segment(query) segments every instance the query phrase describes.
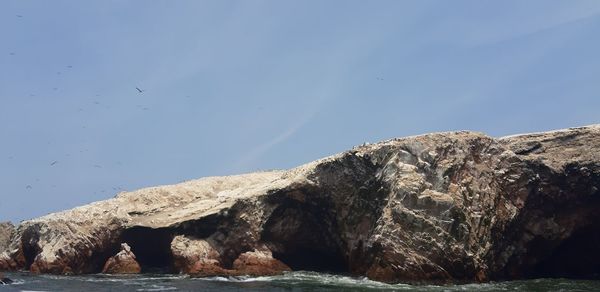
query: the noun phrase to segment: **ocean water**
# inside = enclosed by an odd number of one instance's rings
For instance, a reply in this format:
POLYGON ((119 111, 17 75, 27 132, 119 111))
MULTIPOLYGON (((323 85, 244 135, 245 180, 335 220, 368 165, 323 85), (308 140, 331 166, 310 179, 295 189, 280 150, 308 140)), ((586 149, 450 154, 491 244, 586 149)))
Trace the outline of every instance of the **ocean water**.
POLYGON ((0 291, 158 291, 600 291, 600 280, 541 279, 478 284, 452 285, 431 285, 387 284, 373 281, 363 278, 357 278, 312 272, 291 272, 280 276, 260 277, 226 277, 192 278, 182 275, 147 275, 118 276, 104 275, 70 276, 36 275, 26 273, 5 273, 6 276, 14 280, 13 284, 0 286, 0 291))

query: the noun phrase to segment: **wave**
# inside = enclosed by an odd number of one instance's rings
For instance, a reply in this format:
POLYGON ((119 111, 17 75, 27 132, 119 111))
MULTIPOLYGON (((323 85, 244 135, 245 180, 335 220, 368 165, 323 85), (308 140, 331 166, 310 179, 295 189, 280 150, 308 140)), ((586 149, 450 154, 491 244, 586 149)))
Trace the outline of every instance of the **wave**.
POLYGON ((371 280, 365 277, 352 277, 348 276, 314 272, 304 271, 296 271, 292 272, 287 272, 282 275, 272 276, 239 276, 193 278, 193 280, 223 282, 240 283, 267 282, 275 284, 300 285, 328 286, 343 287, 354 287, 369 288, 383 290, 409 290, 415 288, 408 284, 388 284, 371 280))

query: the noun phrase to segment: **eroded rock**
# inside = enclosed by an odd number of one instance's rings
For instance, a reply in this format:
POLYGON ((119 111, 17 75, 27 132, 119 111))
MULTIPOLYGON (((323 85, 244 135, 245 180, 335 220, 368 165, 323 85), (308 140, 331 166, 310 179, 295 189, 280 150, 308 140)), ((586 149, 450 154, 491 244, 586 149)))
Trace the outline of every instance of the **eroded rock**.
POLYGON ((233 263, 233 269, 236 274, 245 275, 263 276, 264 275, 277 275, 287 271, 291 271, 291 268, 279 260, 273 258, 271 251, 264 247, 250 252, 242 253, 233 263))
POLYGON ((289 170, 264 172, 224 177, 210 177, 174 185, 149 188, 120 194, 114 198, 24 222, 18 226, 7 250, 0 257, 0 270, 25 268, 43 273, 91 273, 101 271, 106 259, 115 254, 121 243, 127 241, 141 266, 173 268, 177 271, 197 275, 234 275, 243 274, 266 275, 290 270, 307 270, 349 273, 387 282, 412 281, 480 281, 541 276, 583 277, 600 273, 600 252, 595 244, 600 238, 600 125, 565 130, 500 138, 493 138, 480 133, 464 132, 437 133, 397 139, 366 145, 289 170))
POLYGON ((108 259, 105 264, 102 270, 102 273, 111 274, 136 274, 141 272, 141 268, 139 264, 136 260, 136 257, 129 246, 125 243, 121 243, 121 250, 114 256, 108 259))
POLYGON ((207 275, 221 275, 226 274, 219 261, 220 256, 217 250, 213 248, 208 241, 201 239, 197 239, 179 235, 174 238, 171 244, 171 249, 174 261, 174 266, 177 271, 188 274, 207 275))

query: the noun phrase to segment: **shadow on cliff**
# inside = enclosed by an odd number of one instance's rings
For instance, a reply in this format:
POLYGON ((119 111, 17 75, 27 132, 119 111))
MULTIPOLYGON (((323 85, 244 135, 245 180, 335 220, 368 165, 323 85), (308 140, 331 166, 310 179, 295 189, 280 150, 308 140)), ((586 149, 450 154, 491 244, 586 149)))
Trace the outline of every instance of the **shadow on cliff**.
POLYGON ((266 223, 261 237, 267 244, 273 252, 273 256, 289 266, 293 270, 302 270, 322 272, 345 273, 349 272, 348 263, 342 250, 342 242, 336 221, 331 212, 331 205, 326 201, 315 200, 308 202, 301 202, 288 198, 283 198, 266 223))
POLYGON ((600 279, 600 173, 590 171, 593 166, 572 163, 565 166, 564 172, 557 172, 538 162, 533 162, 528 167, 535 170, 535 177, 530 185, 530 191, 523 211, 507 230, 503 238, 497 238, 498 247, 496 251, 515 250, 503 269, 499 271, 492 277, 498 279, 545 278, 600 279))

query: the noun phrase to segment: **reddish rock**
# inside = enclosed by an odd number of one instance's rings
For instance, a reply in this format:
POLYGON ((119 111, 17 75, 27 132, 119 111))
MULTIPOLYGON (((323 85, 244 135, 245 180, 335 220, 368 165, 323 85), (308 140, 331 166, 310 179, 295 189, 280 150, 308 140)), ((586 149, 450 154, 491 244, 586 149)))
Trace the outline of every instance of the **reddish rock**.
POLYGON ((15 270, 18 268, 14 260, 9 257, 8 254, 0 254, 0 271, 8 271, 15 270))
POLYGON ((136 260, 136 258, 131 249, 126 243, 121 243, 121 251, 114 256, 108 259, 101 273, 114 274, 135 274, 141 272, 141 268, 139 264, 136 260))
POLYGON ((271 251, 263 248, 263 249, 243 253, 233 262, 233 268, 236 274, 245 275, 261 276, 268 275, 275 275, 280 274, 286 271, 291 271, 290 267, 278 260, 273 258, 271 251))
POLYGON ((219 252, 211 246, 211 244, 205 240, 184 236, 175 236, 171 243, 171 252, 173 256, 174 266, 179 272, 184 273, 202 275, 222 275, 227 274, 224 269, 220 267, 219 256, 219 252))
POLYGON ((196 276, 217 276, 240 275, 257 275, 255 276, 281 274, 282 272, 291 270, 288 266, 278 260, 273 258, 270 250, 265 247, 261 247, 253 251, 242 253, 233 261, 232 269, 225 268, 221 261, 221 255, 218 250, 213 247, 214 243, 209 242, 205 239, 198 239, 186 236, 175 236, 171 243, 171 251, 173 256, 175 268, 180 272, 190 274, 196 276))
POLYGON ((221 276, 227 276, 236 274, 232 270, 228 270, 221 267, 218 261, 210 260, 199 260, 186 269, 188 274, 198 277, 221 276))

